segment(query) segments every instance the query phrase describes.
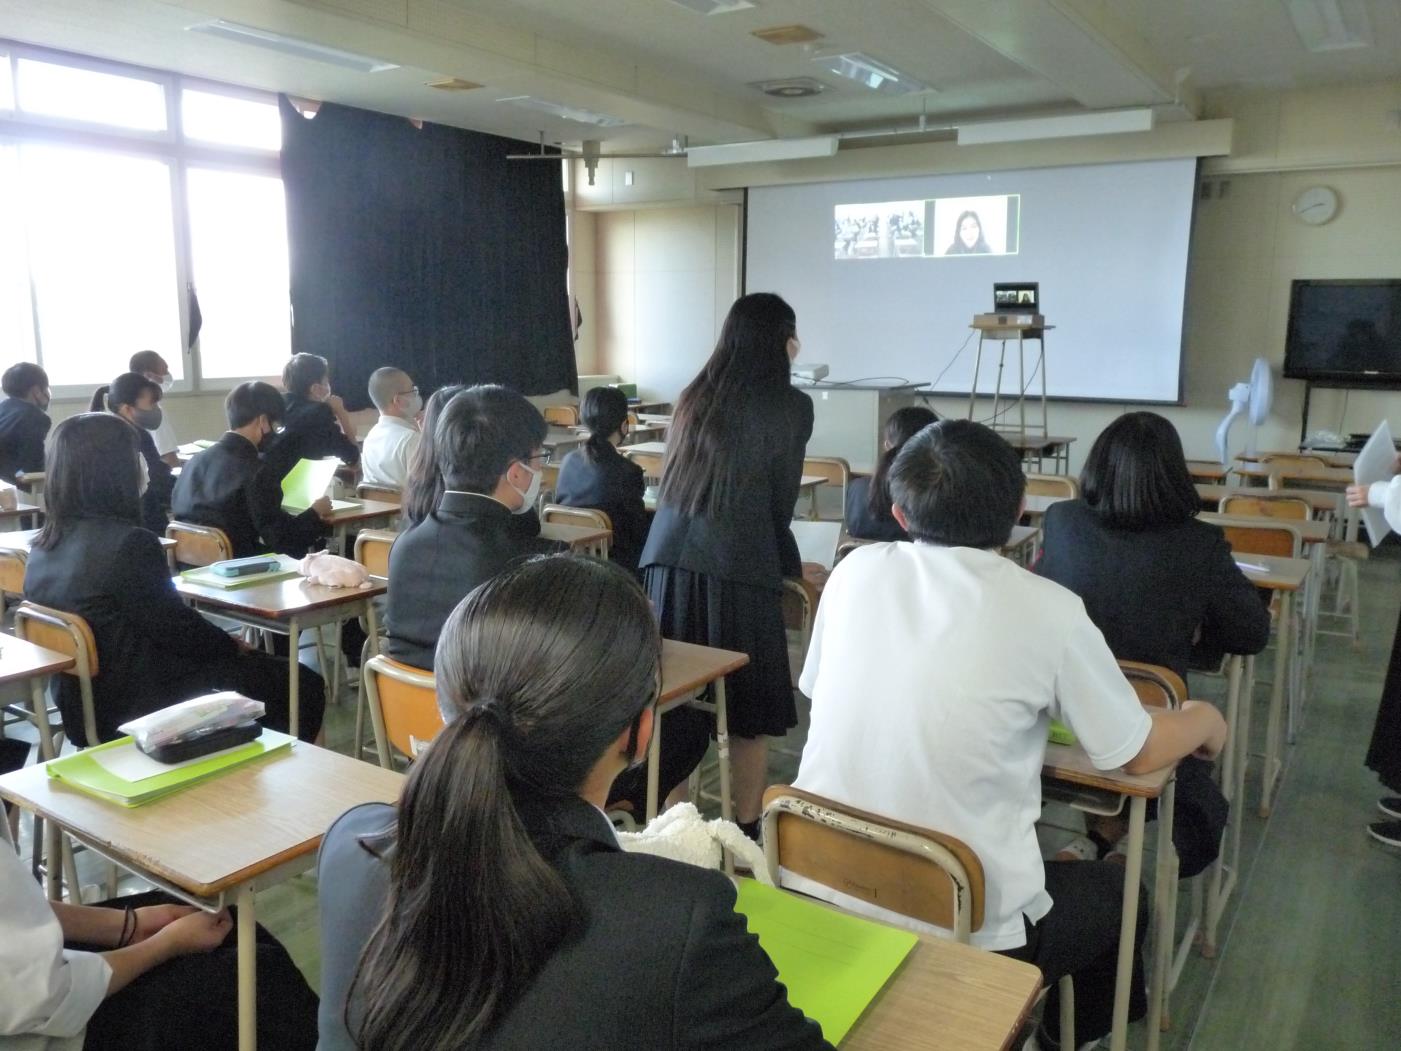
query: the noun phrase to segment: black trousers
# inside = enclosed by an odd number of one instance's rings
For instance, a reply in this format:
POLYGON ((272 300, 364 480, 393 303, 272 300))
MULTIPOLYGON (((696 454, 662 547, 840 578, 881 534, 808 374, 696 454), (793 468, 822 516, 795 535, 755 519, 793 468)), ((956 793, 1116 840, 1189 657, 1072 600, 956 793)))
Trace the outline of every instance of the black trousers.
POLYGON ((1366 760, 1367 767, 1377 773, 1383 785, 1391 791, 1401 793, 1401 619, 1399 621, 1366 760))
MULTIPOLYGON (((213 662, 177 683, 171 696, 178 696, 182 699, 217 690, 232 690, 264 703, 266 708, 263 725, 282 732, 289 732, 290 717, 289 676, 286 660, 261 652, 241 652, 232 658, 213 662)), ((326 694, 324 681, 316 671, 299 663, 297 667, 299 704, 299 738, 305 741, 314 741, 323 721, 326 694)))
MULTIPOLYGON (((1040 969, 1049 992, 1043 1017, 1043 1031, 1053 1039, 1058 1039, 1060 1010, 1057 982, 1067 974, 1074 978, 1075 1040, 1080 1044, 1100 1038, 1111 1031, 1125 867, 1112 862, 1070 861, 1044 863, 1046 888, 1053 900, 1052 908, 1036 925, 1027 921, 1027 943, 1021 948, 1001 951, 1002 955, 1034 964, 1040 969)), ((1142 953, 1149 910, 1140 894, 1129 1020, 1142 1019, 1147 1009, 1142 953)))
MULTIPOLYGON (((224 944, 209 953, 181 956, 148 971, 119 992, 105 999, 88 1023, 84 1051, 237 1051, 237 964, 236 931, 231 931, 224 944)), ((318 999, 281 944, 260 925, 257 929, 257 1046, 275 1051, 312 1051, 316 1047, 318 999)), ((105 906, 118 908, 177 903, 174 899, 157 891, 104 902, 105 906)))

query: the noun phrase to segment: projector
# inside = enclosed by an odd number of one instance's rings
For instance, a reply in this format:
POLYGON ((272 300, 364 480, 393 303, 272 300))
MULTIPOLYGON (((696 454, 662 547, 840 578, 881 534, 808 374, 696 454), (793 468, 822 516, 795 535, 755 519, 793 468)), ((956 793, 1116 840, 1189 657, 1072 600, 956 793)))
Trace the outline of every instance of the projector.
POLYGON ((808 366, 791 369, 791 377, 796 380, 800 380, 810 384, 815 384, 825 378, 829 373, 829 368, 824 364, 816 364, 808 366))

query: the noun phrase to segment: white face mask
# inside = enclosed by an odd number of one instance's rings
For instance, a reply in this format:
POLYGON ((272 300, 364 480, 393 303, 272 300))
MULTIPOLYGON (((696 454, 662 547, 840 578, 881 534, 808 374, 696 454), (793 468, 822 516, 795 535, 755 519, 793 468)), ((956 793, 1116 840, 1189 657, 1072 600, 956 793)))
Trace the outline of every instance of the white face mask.
POLYGON ((144 457, 138 454, 139 475, 138 496, 144 496, 149 486, 149 469, 144 457))
POLYGON ((156 380, 163 392, 168 392, 173 388, 175 381, 171 374, 167 373, 156 380))
POLYGON ((542 481, 543 470, 534 470, 522 461, 520 465, 532 474, 531 481, 524 492, 511 486, 522 498, 522 503, 519 507, 512 509, 512 513, 518 515, 527 513, 532 510, 539 495, 542 481))
POLYGON ((408 395, 405 399, 404 405, 406 416, 410 418, 415 417, 423 409, 423 403, 421 395, 415 391, 408 395))

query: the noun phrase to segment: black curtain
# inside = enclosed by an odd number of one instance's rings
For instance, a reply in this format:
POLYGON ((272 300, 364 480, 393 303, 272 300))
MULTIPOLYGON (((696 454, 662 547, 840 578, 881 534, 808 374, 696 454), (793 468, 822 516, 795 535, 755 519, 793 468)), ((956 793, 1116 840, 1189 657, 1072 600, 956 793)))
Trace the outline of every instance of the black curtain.
POLYGON ((528 395, 578 387, 567 294, 566 216, 559 162, 508 162, 505 155, 529 148, 515 140, 425 123, 419 129, 404 118, 324 103, 313 120, 302 117, 284 95, 280 100, 283 132, 281 163, 287 206, 295 351, 320 354, 331 361, 334 387, 352 409, 366 406, 368 374, 384 364, 405 368, 424 392, 448 383, 501 383, 528 395))

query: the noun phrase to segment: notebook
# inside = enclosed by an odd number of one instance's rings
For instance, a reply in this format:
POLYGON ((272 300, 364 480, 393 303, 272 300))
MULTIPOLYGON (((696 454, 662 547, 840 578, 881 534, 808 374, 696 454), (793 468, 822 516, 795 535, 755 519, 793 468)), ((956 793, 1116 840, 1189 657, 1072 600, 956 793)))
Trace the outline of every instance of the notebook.
MULTIPOLYGON (((306 510, 316 501, 327 494, 334 480, 336 470, 340 467, 341 462, 333 457, 319 460, 300 459, 282 481, 283 502, 282 507, 289 512, 298 513, 306 510)), ((360 501, 332 500, 332 510, 344 510, 361 506, 360 501)))
POLYGON ((210 566, 194 568, 180 572, 180 578, 191 583, 227 591, 246 588, 300 576, 299 560, 283 555, 268 554, 264 557, 277 559, 281 566, 280 570, 238 577, 225 577, 214 572, 210 566))

